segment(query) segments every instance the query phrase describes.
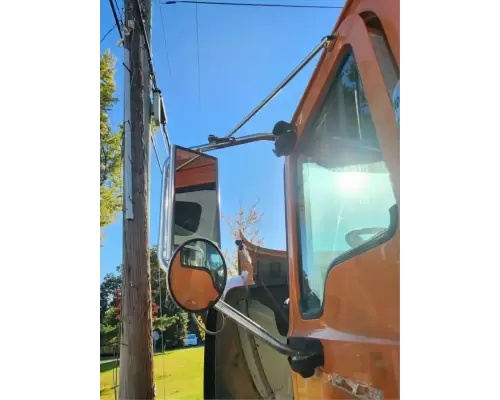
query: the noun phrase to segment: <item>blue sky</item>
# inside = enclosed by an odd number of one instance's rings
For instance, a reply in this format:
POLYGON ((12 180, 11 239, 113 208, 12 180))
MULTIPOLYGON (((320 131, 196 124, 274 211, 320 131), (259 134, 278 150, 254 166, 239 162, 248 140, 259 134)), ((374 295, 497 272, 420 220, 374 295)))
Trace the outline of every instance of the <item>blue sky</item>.
MULTIPOLYGON (((317 45, 321 38, 331 32, 341 10, 337 9, 295 9, 198 5, 198 23, 200 70, 200 94, 199 98, 196 34, 196 5, 187 4, 159 5, 158 0, 153 0, 153 34, 152 38, 153 60, 160 88, 166 101, 169 134, 173 143, 189 147, 207 142, 208 134, 225 135, 250 111, 317 45), (168 46, 168 62, 160 12, 162 12, 168 46)), ((283 180, 283 160, 274 156, 270 143, 257 143, 230 149, 224 149, 211 153, 219 158, 221 210, 225 214, 234 215, 238 210, 241 201, 247 207, 260 198, 259 209, 264 214, 259 228, 266 247, 285 249, 285 226, 283 180)), ((307 67, 267 106, 238 132, 237 136, 260 132, 270 132, 277 121, 291 119, 316 64, 316 60, 307 67)), ((107 272, 114 272, 122 260, 122 218, 120 213, 115 223, 105 228, 105 238, 100 252, 101 280, 107 272)), ((159 214, 159 201, 161 186, 161 176, 152 148, 150 196, 150 245, 157 244, 159 214)), ((115 29, 100 45, 101 53, 108 48, 117 59, 117 96, 121 101, 123 94, 122 47, 117 47, 118 34, 115 29)), ((109 2, 101 0, 101 37, 110 29, 114 22, 109 2)), ((110 116, 114 126, 123 120, 123 104, 120 100, 110 116)), ((223 224, 222 248, 231 250, 234 245, 227 230, 223 224)), ((161 137, 157 134, 161 161, 165 159, 161 137)), ((334 0, 327 4, 343 6, 344 1, 334 0)), ((281 3, 305 4, 306 1, 282 1, 281 3)), ((310 4, 326 4, 319 0, 310 4)))

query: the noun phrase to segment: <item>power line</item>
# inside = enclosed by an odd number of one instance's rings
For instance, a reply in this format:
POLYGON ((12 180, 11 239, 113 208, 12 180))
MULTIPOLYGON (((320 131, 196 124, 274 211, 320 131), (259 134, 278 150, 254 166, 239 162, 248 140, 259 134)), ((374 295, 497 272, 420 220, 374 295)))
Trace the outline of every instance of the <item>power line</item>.
MULTIPOLYGON (((139 17, 138 19, 140 29, 144 42, 144 46, 146 49, 147 57, 154 91, 161 92, 158 87, 156 75, 152 59, 152 52, 147 34, 141 7, 139 0, 133 0, 133 5, 135 6, 136 12, 139 17)), ((164 105, 164 101, 162 101, 161 104, 163 114, 165 119, 162 123, 162 130, 164 135, 164 139, 167 143, 168 147, 170 147, 170 141, 167 130, 166 125, 166 111, 164 105)))
MULTIPOLYGON (((160 314, 160 318, 164 317, 163 316, 163 311, 162 311, 164 306, 162 301, 161 282, 161 268, 158 268, 158 281, 159 287, 160 309, 159 307, 160 314)), ((161 341, 162 363, 162 373, 165 378, 165 370, 164 349, 164 331, 160 329, 161 335, 161 341)), ((163 398, 166 399, 166 384, 164 384, 163 387, 163 398)))
MULTIPOLYGON (((172 78, 172 74, 171 69, 169 57, 168 43, 167 41, 165 25, 163 15, 163 11, 161 7, 159 9, 163 34, 163 38, 165 47, 165 52, 167 64, 167 66, 170 78, 172 78)), ((167 144, 168 137, 166 137, 166 134, 164 130, 164 136, 162 136, 166 154, 168 154, 168 148, 169 144, 167 144)), ((158 0, 158 6, 161 6, 160 0, 158 0)), ((161 172, 161 167, 160 170, 161 172)))
POLYGON ((115 26, 118 27, 118 31, 121 39, 123 39, 122 33, 121 30, 121 26, 122 26, 119 19, 115 5, 113 2, 113 0, 109 0, 110 5, 112 10, 113 16, 115 20, 115 26))
POLYGON ((154 135, 151 135, 151 142, 152 142, 158 165, 161 175, 163 175, 163 173, 161 163, 159 157, 157 148, 155 138, 154 140, 154 135))
POLYGON ((116 9, 119 9, 118 5, 116 0, 114 0, 114 5, 112 1, 113 0, 110 0, 110 4, 112 9, 115 21, 115 24, 107 31, 105 35, 101 38, 100 43, 102 43, 108 35, 112 32, 115 27, 118 27, 118 32, 119 32, 121 39, 122 37, 121 32, 121 28, 119 27, 123 26, 123 19, 122 21, 123 13, 123 7, 122 9, 121 16, 118 16, 116 9))
POLYGON ((167 1, 160 4, 169 5, 179 3, 190 4, 217 5, 236 6, 259 7, 289 8, 297 8, 320 9, 343 9, 343 6, 333 6, 311 5, 303 5, 281 4, 252 3, 242 3, 226 2, 204 1, 191 1, 183 0, 181 1, 167 1))
POLYGON ((114 29, 117 25, 116 24, 116 22, 102 38, 101 37, 100 43, 102 43, 106 38, 114 29))
MULTIPOLYGON (((120 26, 122 26, 124 25, 123 20, 124 15, 123 10, 124 12, 124 7, 122 7, 121 10, 120 17, 119 15, 120 26)), ((118 4, 117 0, 114 0, 114 3, 117 10, 120 10, 120 8, 118 4)))
MULTIPOLYGON (((169 73, 169 76, 172 77, 170 63, 169 58, 168 45, 166 36, 166 32, 163 15, 162 8, 160 7, 160 14, 162 28, 166 54, 167 65, 169 73)), ((158 3, 159 7, 161 4, 160 0, 158 0, 158 3)))

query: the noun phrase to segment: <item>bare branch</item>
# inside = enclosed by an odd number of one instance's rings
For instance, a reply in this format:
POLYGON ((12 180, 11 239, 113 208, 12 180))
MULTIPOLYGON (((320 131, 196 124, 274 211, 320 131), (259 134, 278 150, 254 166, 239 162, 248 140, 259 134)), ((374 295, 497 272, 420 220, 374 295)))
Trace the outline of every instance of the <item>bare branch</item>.
MULTIPOLYGON (((259 229, 258 229, 261 219, 264 214, 258 210, 259 199, 246 210, 241 201, 240 203, 240 207, 235 216, 221 215, 221 219, 223 219, 232 237, 236 240, 240 239, 240 230, 247 240, 251 243, 261 246, 263 245, 263 238, 259 237, 259 229)), ((228 264, 233 271, 237 271, 238 266, 237 263, 237 249, 233 250, 230 257, 227 250, 223 251, 224 256, 228 264)), ((233 275, 230 271, 229 275, 233 275)))

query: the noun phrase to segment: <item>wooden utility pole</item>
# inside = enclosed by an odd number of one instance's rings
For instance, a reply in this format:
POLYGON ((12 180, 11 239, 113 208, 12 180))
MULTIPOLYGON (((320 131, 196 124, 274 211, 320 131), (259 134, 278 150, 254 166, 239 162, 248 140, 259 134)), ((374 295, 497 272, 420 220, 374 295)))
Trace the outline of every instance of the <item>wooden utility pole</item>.
POLYGON ((149 400, 154 398, 152 323, 152 305, 150 273, 149 227, 150 132, 151 107, 150 102, 150 69, 147 56, 144 37, 144 27, 150 44, 151 30, 151 0, 124 0, 125 12, 124 62, 125 66, 125 127, 124 150, 124 196, 123 276, 121 320, 122 330, 120 352, 119 399, 149 400), (141 27, 141 15, 144 25, 141 27))

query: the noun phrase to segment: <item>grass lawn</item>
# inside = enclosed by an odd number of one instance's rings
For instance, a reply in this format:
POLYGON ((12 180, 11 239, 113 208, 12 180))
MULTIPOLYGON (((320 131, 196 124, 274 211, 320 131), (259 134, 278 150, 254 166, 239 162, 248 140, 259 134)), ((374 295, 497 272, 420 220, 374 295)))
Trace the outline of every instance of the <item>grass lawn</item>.
MULTIPOLYGON (((162 355, 154 355, 154 373, 156 388, 156 399, 169 399, 198 400, 203 398, 203 369, 204 347, 197 347, 170 351, 162 355)), ((114 400, 113 381, 113 370, 115 366, 115 360, 105 361, 100 363, 100 387, 101 399, 114 400)))

